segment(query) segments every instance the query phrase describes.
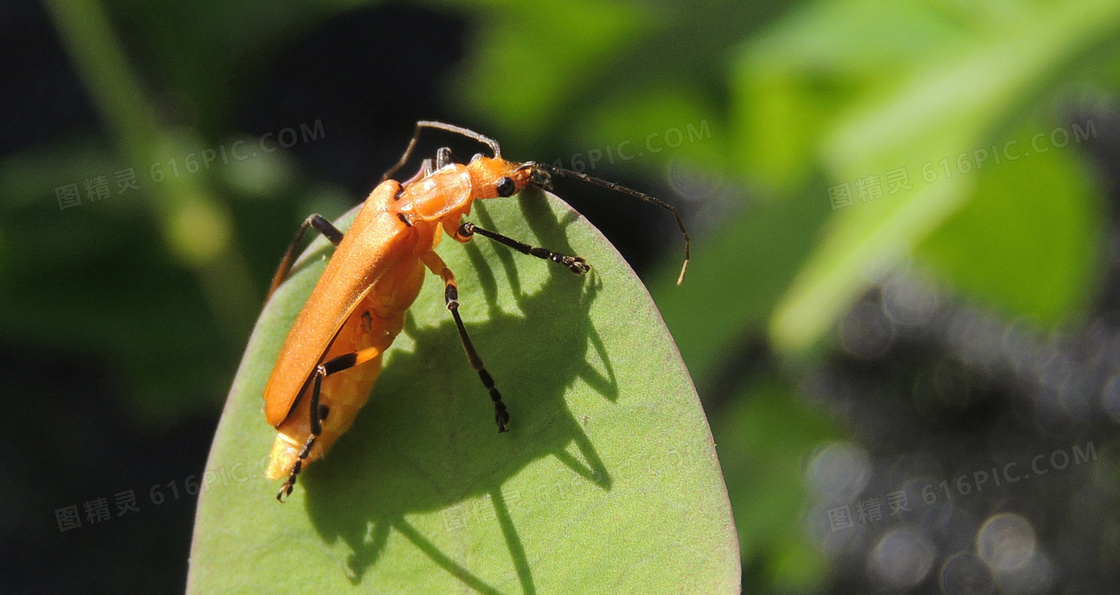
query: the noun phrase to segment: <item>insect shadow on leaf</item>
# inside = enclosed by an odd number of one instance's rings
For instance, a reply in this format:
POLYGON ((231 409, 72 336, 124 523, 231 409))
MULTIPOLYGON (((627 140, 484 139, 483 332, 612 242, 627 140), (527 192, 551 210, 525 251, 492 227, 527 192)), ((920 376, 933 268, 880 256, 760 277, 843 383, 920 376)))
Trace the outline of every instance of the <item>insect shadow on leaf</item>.
MULTIPOLYGON (((574 473, 557 479, 557 487, 589 482, 609 492, 612 477, 564 396, 579 382, 612 403, 619 396, 610 355, 588 316, 600 286, 596 277, 577 277, 549 263, 528 260, 502 246, 481 249, 474 241, 464 247, 478 280, 461 272, 461 308, 471 316, 486 308, 488 321, 469 324, 472 338, 501 386, 515 420, 510 433, 498 436, 486 421, 489 402, 477 386, 477 376, 466 362, 453 323, 442 316, 437 326, 422 326, 410 316, 404 332, 411 340, 412 352, 395 346, 370 400, 348 434, 305 480, 306 503, 314 525, 327 543, 341 538, 352 551, 346 562, 349 579, 356 585, 376 563, 394 529, 436 563, 477 591, 495 591, 429 540, 406 516, 439 511, 447 532, 500 529, 524 592, 534 592, 532 572, 512 518, 504 482, 538 459, 553 455, 574 473), (527 293, 519 268, 542 267, 544 283, 527 293)), ((523 217, 541 245, 575 254, 563 232, 570 221, 557 221, 540 191, 526 190, 519 199, 523 217)), ((500 229, 502 221, 493 221, 479 204, 476 216, 486 227, 500 229)), ((521 500, 535 495, 519 493, 521 500)))

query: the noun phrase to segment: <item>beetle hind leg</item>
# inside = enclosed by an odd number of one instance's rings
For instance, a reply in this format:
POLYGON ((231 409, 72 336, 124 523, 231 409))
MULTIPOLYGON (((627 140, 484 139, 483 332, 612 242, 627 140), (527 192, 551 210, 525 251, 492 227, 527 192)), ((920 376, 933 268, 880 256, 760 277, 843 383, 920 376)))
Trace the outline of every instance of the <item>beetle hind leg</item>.
POLYGON ((383 351, 376 347, 368 347, 363 349, 333 358, 317 366, 314 375, 314 383, 309 402, 310 426, 310 433, 299 452, 296 460, 288 476, 277 495, 277 501, 284 502, 283 498, 291 494, 303 465, 304 461, 308 460, 313 446, 318 438, 322 433, 322 421, 326 419, 329 413, 329 408, 325 405, 320 403, 320 398, 322 381, 326 376, 347 370, 377 358, 383 351))
POLYGON ((336 246, 341 243, 344 236, 333 224, 318 214, 312 214, 301 224, 295 236, 286 251, 284 256, 275 273, 268 292, 267 301, 286 278, 292 267, 296 254, 306 230, 310 227, 318 231, 336 246))
POLYGON ((301 469, 303 461, 307 458, 314 443, 318 436, 313 433, 308 438, 304 445, 299 452, 298 457, 293 467, 284 483, 276 496, 277 500, 282 503, 284 497, 291 495, 295 485, 297 476, 301 469))

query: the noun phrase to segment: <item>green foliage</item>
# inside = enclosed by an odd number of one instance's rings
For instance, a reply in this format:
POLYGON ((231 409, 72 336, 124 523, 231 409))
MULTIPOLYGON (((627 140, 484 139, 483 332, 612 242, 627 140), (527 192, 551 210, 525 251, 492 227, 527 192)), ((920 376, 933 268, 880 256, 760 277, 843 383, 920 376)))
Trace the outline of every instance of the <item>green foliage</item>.
POLYGON ((189 591, 256 590, 335 592, 357 586, 391 592, 449 592, 469 587, 480 592, 556 592, 578 587, 582 592, 735 591, 739 583, 739 556, 727 496, 706 421, 690 379, 647 292, 606 240, 567 206, 536 191, 477 207, 478 224, 538 245, 585 256, 595 269, 586 278, 480 239, 464 246, 444 241, 438 251, 459 278, 461 311, 473 340, 504 395, 512 416, 510 434, 496 433, 488 398, 465 358, 437 281, 429 279, 410 313, 406 330, 386 355, 383 374, 355 424, 325 459, 310 466, 283 507, 272 499, 279 484, 259 476, 275 433, 261 415, 261 393, 284 337, 322 269, 329 250, 321 239, 265 308, 234 383, 207 465, 212 486, 201 494, 191 561, 189 591), (217 481, 220 471, 236 469, 242 481, 217 481))
POLYGON ((587 84, 604 74, 613 54, 630 45, 640 31, 650 31, 651 14, 637 5, 603 2, 596 0, 562 2, 514 3, 490 14, 458 84, 462 96, 475 115, 488 119, 499 113, 505 127, 518 131, 522 142, 548 128, 571 98, 571 90, 587 84))
POLYGON ((824 414, 799 401, 793 389, 781 380, 768 375, 740 391, 724 415, 720 416, 713 425, 713 433, 720 446, 720 457, 732 502, 742 557, 754 567, 744 570, 744 583, 764 591, 768 586, 783 592, 808 592, 819 586, 825 575, 824 554, 805 541, 804 511, 805 487, 800 479, 805 455, 827 440, 835 439, 837 432, 824 414))
MULTIPOLYGON (((1076 142, 1070 129, 1068 146, 1053 146, 1049 137, 1036 137, 1037 131, 1051 132, 1042 122, 1028 122, 1008 138, 1019 139, 1014 153, 1024 156, 992 167, 976 179, 975 198, 952 216, 919 250, 919 256, 958 287, 998 310, 1043 321, 1059 321, 1083 305, 1092 287, 1092 274, 1099 266, 1098 248, 1102 233, 1097 191, 1076 156, 1076 142), (1031 140, 1043 151, 1035 154, 1031 140)), ((1064 129, 1059 127, 1054 139, 1064 144, 1064 129)), ((1085 132, 1092 135, 1096 127, 1090 126, 1085 132)))
MULTIPOLYGON (((501 141, 508 155, 592 167, 596 176, 658 179, 679 191, 681 172, 709 176, 713 192, 686 197, 695 213, 693 262, 684 287, 674 286, 680 251, 674 243, 649 286, 702 393, 720 382, 745 335, 767 334, 783 354, 804 357, 823 344, 852 301, 890 268, 909 264, 934 271, 939 282, 1006 313, 1056 324, 1078 313, 1091 293, 1102 219, 1101 197, 1075 141, 1036 152, 1031 139, 1058 129, 1076 132, 1062 112, 1074 98, 1115 95, 1120 88, 1120 11, 1112 0, 978 2, 845 0, 680 3, 440 1, 422 6, 464 17, 470 28, 466 58, 442 85, 449 113, 501 141), (828 189, 879 176, 883 198, 832 211, 828 189), (643 145, 644 138, 691 126, 711 134, 655 153, 643 145), (631 148, 632 158, 588 164, 593 150, 631 148), (911 188, 890 192, 886 172, 905 169, 911 188)), ((363 6, 350 0, 284 3, 106 1, 103 16, 92 2, 48 2, 114 144, 77 137, 8 157, 0 170, 0 326, 9 340, 54 342, 104 357, 120 377, 130 414, 157 428, 216 405, 226 381, 224 363, 236 358, 286 230, 322 201, 337 205, 340 191, 304 177, 291 163, 256 161, 252 176, 227 169, 164 182, 138 196, 62 214, 49 210, 56 186, 128 167, 144 169, 243 133, 232 125, 281 51, 326 20, 363 6), (128 44, 112 42, 109 23, 128 44)), ((465 309, 481 349, 508 397, 517 424, 564 419, 533 442, 522 435, 494 437, 431 281, 370 405, 328 459, 314 465, 291 502, 277 510, 263 481, 216 487, 203 496, 198 535, 229 540, 201 547, 192 581, 205 586, 198 564, 235 579, 234 561, 273 559, 265 586, 297 587, 300 573, 372 573, 363 584, 380 584, 416 564, 462 586, 445 568, 464 568, 485 585, 551 585, 553 570, 579 567, 540 546, 563 532, 542 533, 528 499, 559 499, 570 516, 586 501, 598 522, 622 495, 627 466, 605 455, 621 438, 676 425, 662 420, 620 432, 595 423, 596 415, 624 407, 602 396, 649 381, 627 380, 580 339, 629 319, 595 314, 611 305, 606 282, 599 289, 478 245, 440 247, 487 314, 465 309), (415 508, 370 483, 377 473, 404 473, 405 449, 434 447, 420 438, 447 430, 439 412, 453 412, 475 450, 444 458, 433 477, 448 478, 447 465, 467 465, 475 479, 414 487, 415 508), (594 469, 572 437, 583 435, 594 447, 613 482, 610 491, 543 450, 594 469), (457 503, 468 515, 491 514, 450 536, 441 517, 457 503), (434 383, 452 370, 438 394, 393 401, 420 377, 434 383), (491 476, 478 467, 500 458, 496 438, 518 447, 491 476), (598 393, 570 366, 588 362, 598 393), (528 410, 517 404, 539 393, 545 408, 528 410), (558 328, 558 313, 587 326, 558 328), (373 519, 375 505, 399 516, 373 519), (495 514, 500 493, 510 514, 495 514), (574 411, 591 411, 587 427, 574 411), (414 418, 408 431, 392 424, 414 418)), ((749 590, 806 589, 827 571, 799 528, 799 458, 833 431, 778 378, 731 389, 708 407, 736 514, 749 590)), ((255 466, 271 439, 253 395, 223 420, 212 464, 255 466)), ((629 547, 588 541, 566 551, 593 547, 604 564, 629 547)), ((561 216, 563 229, 577 235, 583 223, 561 216)), ((516 236, 519 215, 500 228, 516 236)), ((383 59, 406 61, 411 47, 383 59)))
MULTIPOLYGON (((1003 148, 1007 130, 1014 130, 1028 99, 1047 98, 1064 66, 1097 49, 1120 22, 1120 11, 1112 1, 1088 0, 1072 3, 1018 6, 1008 14, 969 13, 966 25, 947 33, 943 8, 930 4, 916 25, 912 9, 890 10, 891 3, 866 1, 848 3, 852 9, 838 12, 823 8, 800 22, 795 35, 787 30, 753 54, 746 81, 767 80, 768 73, 793 71, 810 78, 817 69, 824 70, 830 83, 818 97, 812 85, 793 86, 794 105, 827 104, 828 120, 810 119, 807 129, 792 114, 784 125, 801 129, 800 155, 818 159, 835 185, 848 184, 857 197, 859 183, 877 175, 884 192, 879 203, 850 208, 839 215, 776 310, 770 331, 779 349, 802 351, 821 338, 872 279, 900 263, 982 188, 989 193, 1012 194, 1017 188, 1004 186, 1015 178, 993 166, 983 168, 978 153, 993 145, 1003 148), (848 58, 846 70, 830 69, 829 62, 805 58, 800 42, 807 34, 823 40, 812 58, 822 58, 830 47, 853 47, 864 52, 848 58), (880 56, 901 42, 897 31, 906 31, 914 40, 905 46, 930 51, 928 58, 909 61, 887 70, 880 56), (887 172, 905 170, 910 185, 888 194, 887 172), (848 31, 864 31, 859 44, 848 46, 848 31), (869 25, 868 14, 875 14, 875 25, 869 25)), ((1060 252, 1067 257, 1054 268, 1070 268, 1077 279, 1086 277, 1088 240, 1096 235, 1076 226, 1067 230, 1079 245, 1060 252)), ((1067 287, 1068 295, 1047 298, 1051 317, 1079 304, 1082 287, 1067 287)), ((790 172, 796 150, 773 150, 781 158, 768 167, 773 171, 790 172)), ((1075 212, 1091 210, 1088 193, 1082 192, 1075 197, 1083 203, 1071 207, 1075 212)), ((1039 282, 1052 271, 1036 268, 1031 272, 1039 282)), ((751 155, 760 156, 770 147, 756 144, 751 155)), ((1052 121, 1034 132, 1049 132, 1058 122, 1052 121)), ((1052 155, 1034 157, 1039 162, 1063 158, 1052 155)), ((1034 190, 1045 196, 1045 190, 1064 191, 1050 186, 1034 190)), ((780 131, 782 124, 770 122, 767 128, 780 131)), ((765 135, 764 142, 779 141, 775 135, 765 135)), ((916 55, 911 49, 893 55, 916 55)), ((990 241, 984 234, 973 241, 990 241)))

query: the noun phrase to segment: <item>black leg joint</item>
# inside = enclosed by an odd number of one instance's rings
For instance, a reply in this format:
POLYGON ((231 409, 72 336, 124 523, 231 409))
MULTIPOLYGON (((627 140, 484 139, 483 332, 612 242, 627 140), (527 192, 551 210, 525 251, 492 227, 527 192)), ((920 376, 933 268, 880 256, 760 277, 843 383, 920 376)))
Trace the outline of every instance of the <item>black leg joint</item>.
POLYGON ((495 419, 499 433, 507 432, 508 431, 507 427, 510 417, 505 405, 501 400, 500 395, 498 395, 494 401, 495 407, 495 419))
POLYGON ((464 237, 469 237, 476 233, 500 243, 521 253, 557 263, 569 269, 573 274, 583 274, 589 271, 590 267, 582 257, 557 253, 541 247, 534 247, 495 232, 480 228, 469 222, 464 222, 459 229, 459 236, 464 237))
POLYGON ((357 354, 352 352, 334 358, 320 365, 322 375, 330 375, 350 368, 356 365, 357 354))
POLYGON ((309 219, 310 225, 327 238, 330 242, 336 246, 340 244, 345 235, 340 231, 331 223, 320 215, 314 213, 309 219))
MULTIPOLYGON (((322 378, 325 378, 324 366, 320 365, 318 369, 315 378, 313 390, 310 398, 309 411, 309 418, 311 436, 309 437, 309 441, 322 432, 321 422, 318 416, 319 408, 319 400, 322 378)), ((301 450, 300 459, 305 456, 301 450)), ((309 450, 309 446, 305 446, 305 450, 309 450)))
MULTIPOLYGON (((485 368, 478 371, 481 380, 485 388, 487 388, 491 393, 492 399, 496 393, 494 380, 485 368)), ((500 400, 500 395, 495 400, 500 400)))

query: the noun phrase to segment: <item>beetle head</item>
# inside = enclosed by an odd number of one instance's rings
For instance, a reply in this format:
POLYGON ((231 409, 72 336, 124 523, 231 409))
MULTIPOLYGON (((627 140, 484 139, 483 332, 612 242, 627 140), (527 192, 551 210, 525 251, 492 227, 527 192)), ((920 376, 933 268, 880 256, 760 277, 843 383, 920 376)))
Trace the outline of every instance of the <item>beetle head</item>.
POLYGON ((508 161, 499 157, 492 158, 481 155, 476 155, 467 166, 470 173, 474 198, 482 199, 511 196, 522 190, 531 183, 534 170, 531 165, 508 161))

